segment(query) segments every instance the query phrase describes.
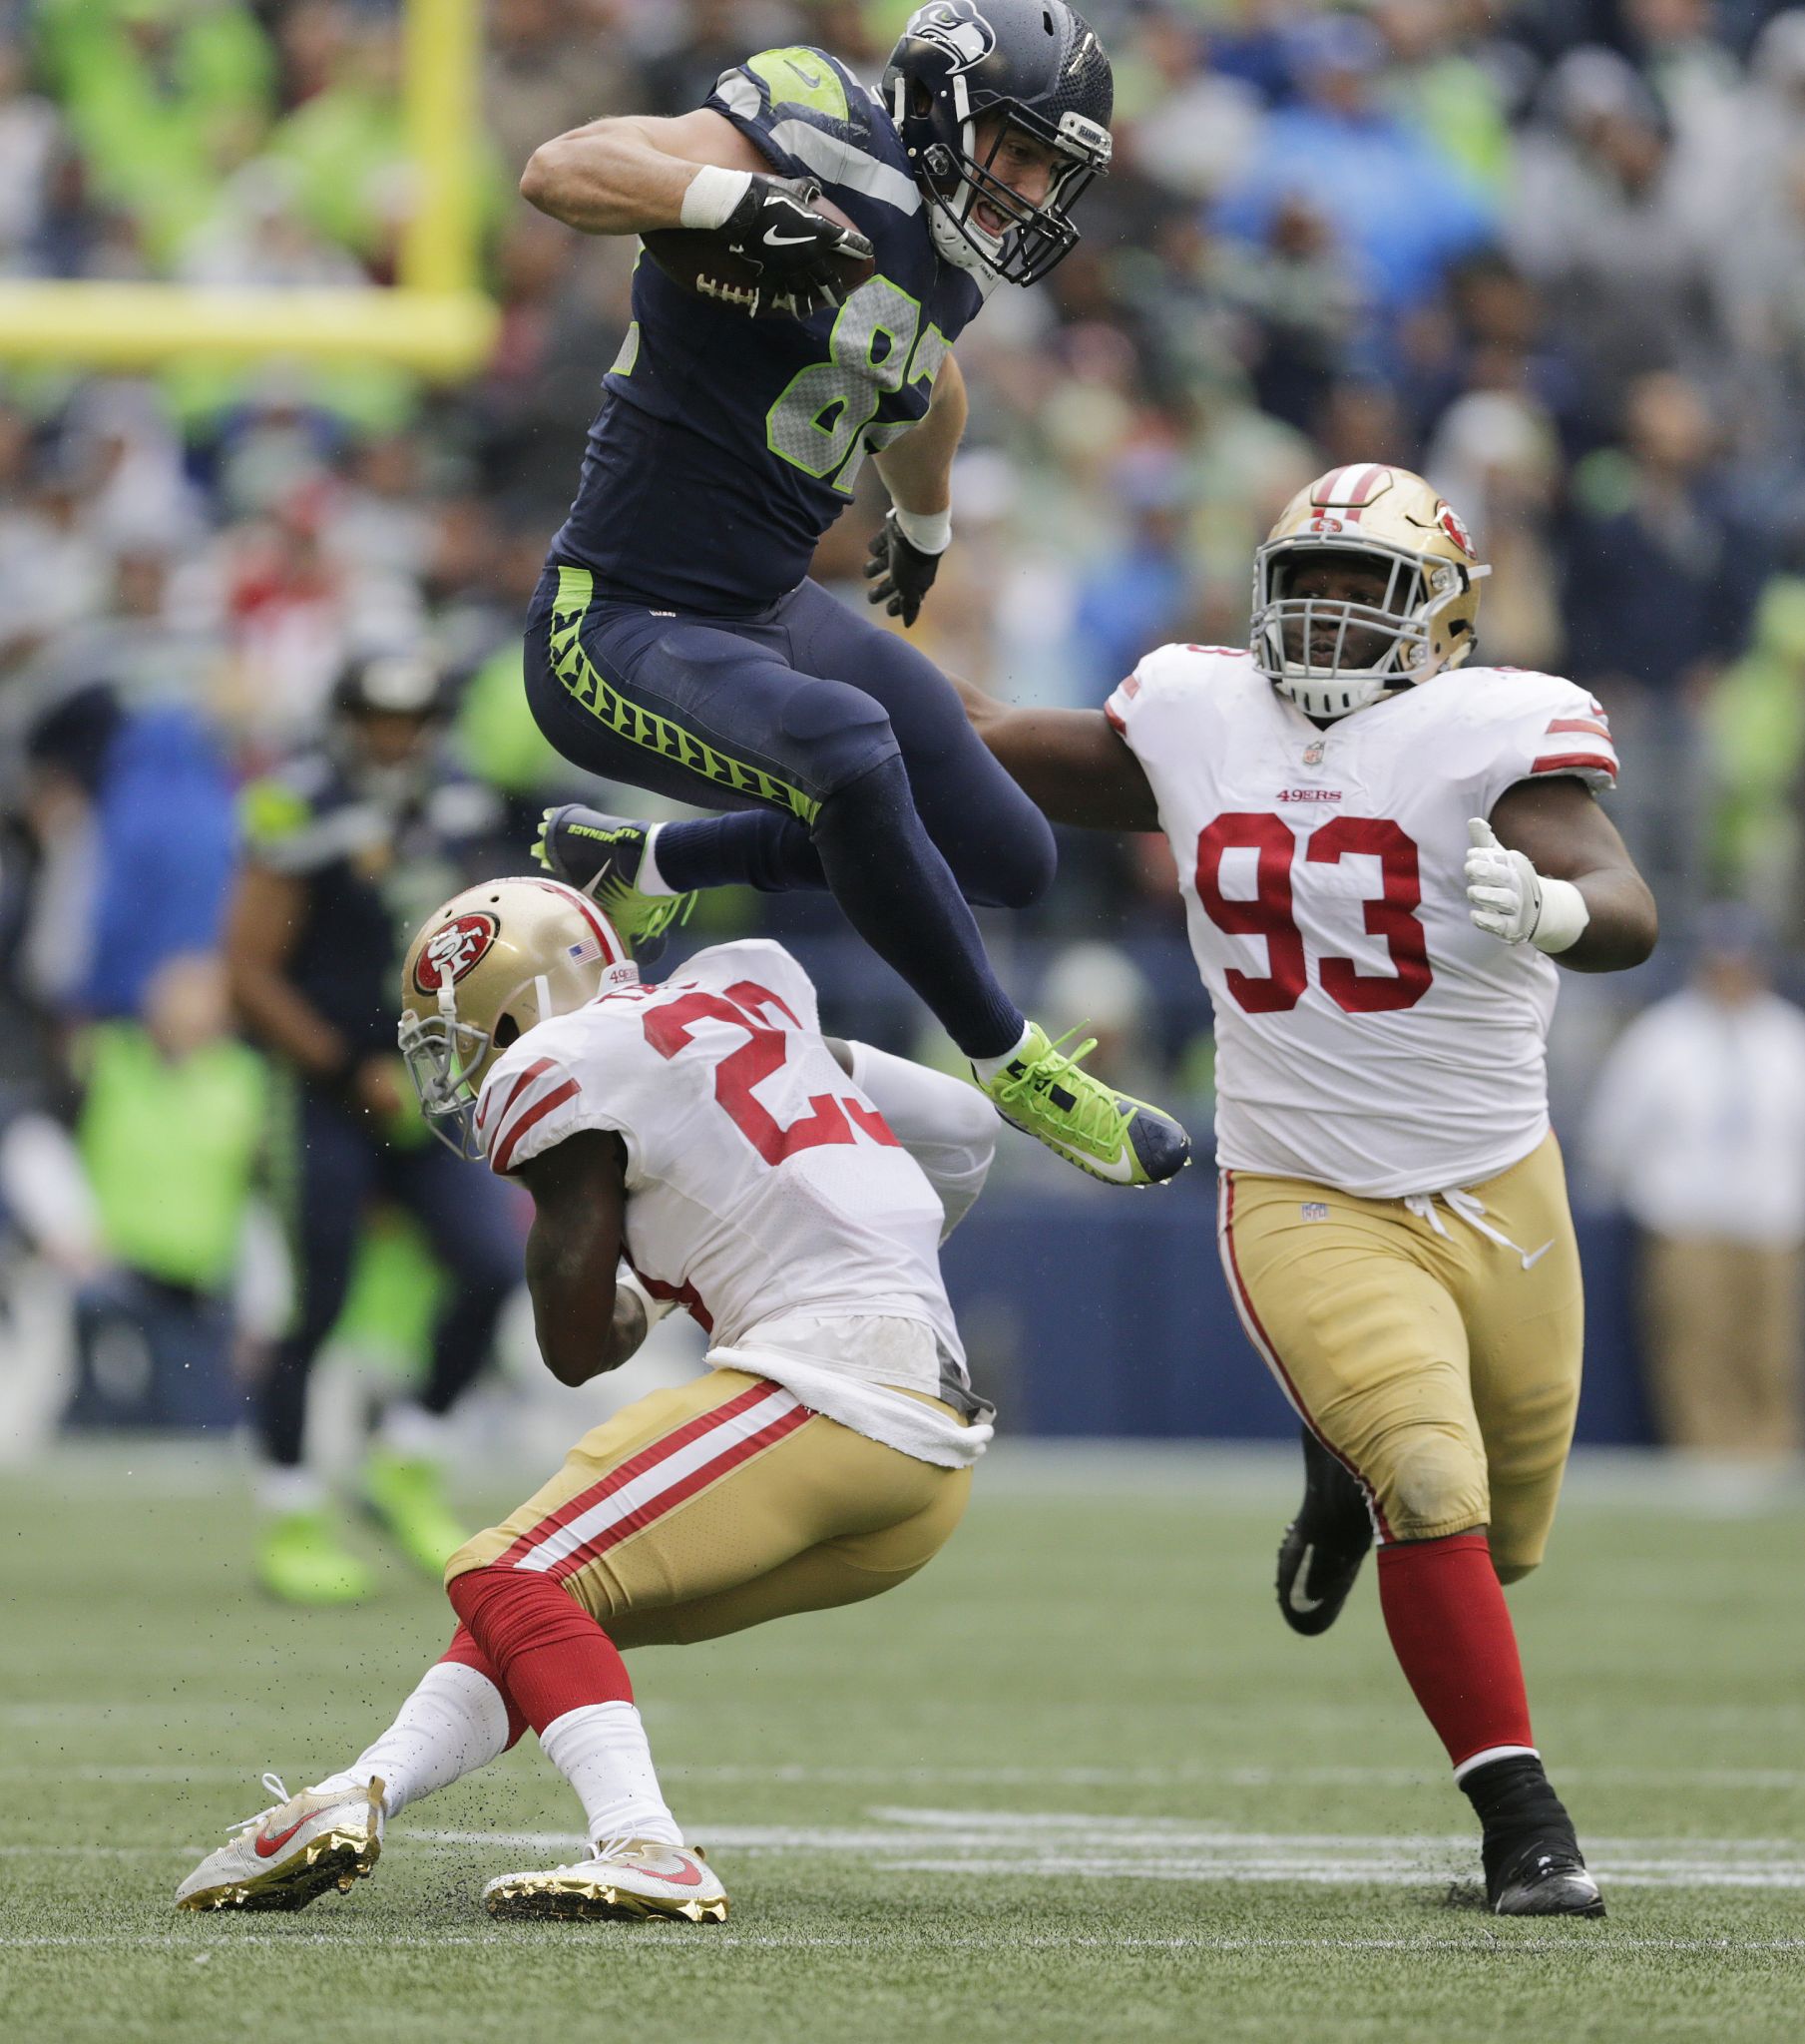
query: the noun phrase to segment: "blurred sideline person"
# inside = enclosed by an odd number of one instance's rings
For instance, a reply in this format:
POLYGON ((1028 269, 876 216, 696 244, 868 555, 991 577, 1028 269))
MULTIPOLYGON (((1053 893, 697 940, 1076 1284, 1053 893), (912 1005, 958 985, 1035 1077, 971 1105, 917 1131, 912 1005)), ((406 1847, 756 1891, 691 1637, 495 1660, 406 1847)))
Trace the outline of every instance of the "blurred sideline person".
POLYGON ((68 1419, 79 1424, 141 1421, 199 1428, 230 1422, 232 1401, 233 1292, 267 1120, 268 1073, 262 1059, 232 1033, 225 968, 217 952, 188 952, 168 956, 144 984, 141 1017, 96 1023, 77 1040, 71 1061, 82 1093, 74 1134, 93 1201, 100 1266, 83 1286, 78 1303, 82 1380, 68 1419), (145 1382, 131 1409, 121 1411, 105 1365, 121 1353, 122 1339, 143 1358, 145 1382))
POLYGON ((681 1302, 712 1337, 704 1375, 629 1405, 579 1440, 559 1473, 508 1519, 464 1545, 446 1571, 458 1631, 390 1728, 348 1768, 293 1798, 269 1776, 278 1803, 209 1858, 178 1889, 181 1907, 294 1907, 371 1870, 388 1815, 500 1757, 529 1725, 583 1803, 590 1854, 579 1862, 490 1880, 484 1902, 494 1916, 725 1918, 726 1892, 666 1806, 620 1650, 706 1640, 786 1615, 857 1602, 903 1582, 933 1558, 960 1520, 992 1411, 972 1390, 938 1267, 938 1245, 978 1197, 994 1151, 997 1115, 969 1085, 819 1032, 813 984, 778 944, 752 939, 700 951, 665 986, 645 986, 614 926, 586 898, 556 881, 489 881, 452 899, 422 927, 404 963, 401 1041, 430 1123, 456 1151, 526 1185, 536 1212, 525 1260, 542 1357, 560 1382, 577 1386, 627 1360, 661 1307, 681 1302))
POLYGON ((1642 1232, 1638 1277, 1642 1343, 1657 1426, 1669 1446, 1772 1459, 1796 1453, 1800 1444, 1801 1281, 1805 1274, 1805 1014, 1770 988, 1755 919, 1746 909, 1721 907, 1706 914, 1691 984, 1637 1016, 1614 1046, 1595 1084, 1585 1130, 1586 1163, 1598 1189, 1621 1203, 1642 1232))
POLYGON ((549 870, 603 898, 631 940, 656 933, 690 889, 727 885, 830 891, 851 925, 937 1017, 1003 1115, 1075 1167, 1113 1184, 1166 1181, 1188 1161, 1187 1137, 1171 1117, 1105 1084, 1021 1011, 995 975, 969 903, 1023 908, 1045 893, 1057 863, 1053 833, 971 735, 949 681, 918 649, 837 602, 808 573, 816 545, 845 509, 868 456, 892 499, 867 568, 871 598, 912 628, 951 540, 950 477, 968 406, 952 347, 1000 281, 1034 284, 1078 244, 1071 209, 1112 160, 1113 70, 1097 35, 1063 0, 960 0, 911 12, 875 90, 818 48, 770 48, 721 73, 705 105, 674 119, 606 118, 545 142, 521 179, 529 203, 574 230, 613 237, 685 229, 752 257, 778 298, 752 320, 677 283, 650 258, 634 269, 630 333, 608 374, 569 517, 554 537, 526 627, 526 689, 539 727, 565 758, 592 772, 728 814, 656 826, 575 806, 548 811, 539 847, 549 870), (844 296, 847 256, 872 260, 877 272, 844 296), (855 225, 841 226, 808 203, 819 194, 855 225))
POLYGON ((1591 791, 1612 783, 1617 765, 1603 714, 1583 690, 1548 675, 1469 666, 1483 574, 1461 519, 1419 476, 1373 461, 1331 470, 1292 499, 1257 555, 1251 649, 1168 646, 1149 654, 1099 711, 1014 711, 970 691, 969 713, 999 759, 1056 822, 1166 833, 1176 860, 1192 948, 1216 1012, 1220 1252, 1242 1324, 1305 1423, 1306 1497, 1280 1548, 1278 1590, 1285 1622, 1310 1635, 1334 1622, 1377 1527, 1380 1603, 1396 1655, 1481 1820, 1488 1904, 1502 1914, 1602 1914, 1603 1904, 1535 1746, 1517 1644, 1502 1589, 1542 1561, 1577 1412, 1581 1346, 1581 1273, 1547 1104, 1546 1045, 1560 961, 1577 970, 1617 971, 1645 959, 1656 938, 1655 904, 1591 791))
POLYGON ((422 1127, 385 1016, 395 958, 429 906, 470 874, 500 815, 494 794, 453 769, 438 750, 446 708, 441 678, 425 659, 388 653, 352 663, 337 682, 327 740, 245 790, 243 863, 229 916, 226 959, 241 1021, 276 1065, 270 1173, 290 1242, 295 1289, 293 1325, 276 1347, 256 1401, 262 1519, 255 1562, 260 1583, 273 1595, 305 1604, 350 1601, 371 1588, 370 1568, 345 1545, 303 1455, 309 1370, 341 1310, 371 1202, 387 1198, 415 1216, 445 1272, 447 1289, 424 1386, 388 1407, 361 1476, 363 1500, 418 1567, 436 1574, 464 1533, 441 1495, 442 1420, 487 1360, 500 1308, 518 1280, 518 1222, 502 1186, 456 1169, 422 1127))

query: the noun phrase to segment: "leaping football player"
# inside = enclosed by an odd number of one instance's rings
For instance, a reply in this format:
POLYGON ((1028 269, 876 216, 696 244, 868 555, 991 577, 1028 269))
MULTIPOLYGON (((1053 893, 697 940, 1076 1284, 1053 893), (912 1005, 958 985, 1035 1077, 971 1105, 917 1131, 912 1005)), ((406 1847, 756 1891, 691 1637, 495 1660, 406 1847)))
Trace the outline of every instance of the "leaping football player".
POLYGON ((1481 1821, 1488 1901, 1502 1915, 1602 1914, 1604 1905, 1536 1747, 1505 1585, 1542 1562, 1575 1423, 1582 1346, 1580 1270, 1546 1095, 1546 1041, 1559 973, 1624 970, 1647 958, 1656 939, 1656 906, 1593 792, 1613 784, 1617 764, 1602 708, 1569 680, 1471 664, 1484 569, 1457 514, 1418 476, 1378 462, 1338 468, 1298 493, 1257 553, 1249 650, 1167 645, 1146 657, 1100 711, 1024 712, 969 694, 976 728, 1025 791, 1057 822, 1165 833, 1175 855, 1191 946, 1216 1011, 1220 1252, 1243 1327, 1304 1421, 1305 1496, 1279 1550, 1279 1608, 1294 1631, 1318 1635, 1335 1622, 1377 1529, 1380 1607, 1397 1657, 1481 1821))
POLYGON ((937 1245, 977 1197, 992 1158, 997 1116, 968 1084, 819 1032, 812 983, 780 946, 754 939, 698 952, 670 984, 644 986, 620 935, 588 899, 553 879, 498 879, 453 898, 417 934, 404 965, 401 1045, 431 1125, 462 1154, 524 1184, 536 1207, 526 1269, 544 1362, 571 1386, 624 1363, 660 1312, 681 1302, 712 1335, 705 1374, 631 1404, 579 1441, 559 1473, 519 1510, 452 1556, 445 1580, 459 1623, 449 1649, 359 1759, 294 1797, 266 1776, 275 1802, 206 1858, 176 1895, 185 1908, 295 1908, 372 1870, 388 1817, 499 1757, 529 1726, 583 1803, 590 1850, 574 1864, 502 1875, 484 1889, 494 1916, 725 1918, 726 1892, 665 1804, 621 1651, 710 1639, 782 1616, 856 1602, 900 1584, 934 1557, 963 1513, 974 1463, 991 1437, 990 1405, 973 1394, 938 1267, 937 1245))
POLYGON ((949 473, 966 417, 966 392, 950 347, 999 281, 1033 284, 1077 244, 1072 207, 1111 160, 1112 67, 1096 35, 1062 0, 938 0, 911 15, 875 93, 819 49, 773 48, 724 73, 705 107, 674 119, 607 118, 546 142, 527 165, 521 191, 541 211, 583 233, 652 237, 633 277, 633 319, 591 430, 576 502, 553 544, 527 623, 525 682, 534 716, 551 744, 582 768, 726 814, 657 827, 572 805, 548 812, 537 850, 550 871, 601 899, 631 942, 656 938, 693 888, 830 889, 853 926, 934 1011, 1003 1116, 1094 1176, 1132 1186, 1169 1179, 1187 1159, 1187 1138, 1174 1120, 1105 1085, 1020 1011, 991 968, 969 905, 1025 906, 1051 883, 1056 857, 1049 825, 974 738, 948 680, 905 639, 853 614, 807 577, 811 555, 871 457, 893 500, 868 566, 873 598, 912 626, 951 536, 949 473), (749 318, 728 290, 702 296, 653 259, 674 229, 730 258, 784 309, 749 318), (876 272, 842 299, 847 257, 874 260, 876 272), (815 209, 825 196, 852 227, 815 209))

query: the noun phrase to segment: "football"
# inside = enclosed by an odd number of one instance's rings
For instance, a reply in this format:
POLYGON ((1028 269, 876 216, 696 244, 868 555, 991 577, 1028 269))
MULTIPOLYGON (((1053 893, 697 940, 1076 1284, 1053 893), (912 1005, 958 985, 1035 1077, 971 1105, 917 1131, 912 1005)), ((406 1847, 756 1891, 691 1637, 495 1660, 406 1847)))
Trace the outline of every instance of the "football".
MULTIPOLYGON (((648 232, 642 238, 647 255, 677 283, 726 310, 749 317, 798 316, 793 293, 785 282, 766 273, 764 267, 728 250, 723 230, 667 229, 648 232)), ((845 296, 868 281, 876 270, 875 256, 837 256, 845 296)), ((858 231, 856 223, 823 196, 810 201, 812 210, 843 227, 858 231)))

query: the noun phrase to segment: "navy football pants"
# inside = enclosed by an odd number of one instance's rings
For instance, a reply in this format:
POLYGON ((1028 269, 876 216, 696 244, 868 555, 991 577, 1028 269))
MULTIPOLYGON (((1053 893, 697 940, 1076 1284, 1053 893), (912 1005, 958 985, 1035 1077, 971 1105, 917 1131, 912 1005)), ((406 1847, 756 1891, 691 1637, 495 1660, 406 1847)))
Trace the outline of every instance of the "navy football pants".
POLYGON ((806 582, 752 620, 696 618, 598 597, 587 570, 548 568, 528 617, 526 689, 539 728, 563 756, 590 771, 729 815, 666 827, 659 840, 659 869, 676 889, 740 883, 765 891, 829 887, 858 932, 915 989, 969 1056, 1000 1056, 1019 1039, 1024 1019, 993 975, 968 905, 1025 906, 1047 889, 1056 863, 1050 826, 971 731, 952 685, 913 647, 806 582))
POLYGON ((444 1273, 449 1290, 435 1331, 429 1374, 417 1401, 432 1413, 446 1413, 487 1361, 501 1307, 522 1278, 523 1223, 514 1195, 491 1171, 455 1157, 433 1137, 405 1150, 389 1147, 372 1135, 362 1116, 302 1088, 276 1107, 293 1115, 292 1183, 283 1186, 294 1268, 295 1311, 290 1331, 277 1346, 256 1398, 256 1427, 264 1457, 279 1465, 296 1466, 302 1455, 308 1379, 315 1355, 339 1316, 371 1202, 381 1196, 415 1217, 444 1273))

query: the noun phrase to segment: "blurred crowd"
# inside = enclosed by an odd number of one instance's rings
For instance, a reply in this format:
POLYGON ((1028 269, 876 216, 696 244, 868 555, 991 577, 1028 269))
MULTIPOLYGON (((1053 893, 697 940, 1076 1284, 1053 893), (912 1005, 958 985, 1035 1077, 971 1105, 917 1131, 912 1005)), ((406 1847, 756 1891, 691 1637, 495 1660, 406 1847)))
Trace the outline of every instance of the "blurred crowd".
MULTIPOLYGON (((1093 705, 1153 644, 1244 640, 1252 546, 1298 484, 1330 465, 1382 456, 1423 470, 1461 511, 1489 562, 1481 658, 1572 675, 1607 706, 1626 766, 1613 811, 1659 895, 1669 946, 1647 973, 1581 994, 1556 1067, 1559 1119, 1572 1122, 1624 1013, 1675 984, 1712 900, 1742 903, 1786 988, 1805 949, 1805 7, 1728 0, 1092 0, 1118 76, 1117 167, 1084 201, 1082 247, 1036 291, 1000 290, 960 347, 973 413, 955 484, 956 541, 918 631, 939 662, 1012 699, 1093 705)), ((691 109, 724 67, 771 43, 820 44, 875 81, 909 0, 487 0, 479 170, 486 283, 503 315, 493 356, 469 383, 437 389, 390 365, 182 362, 139 380, 0 366, 0 759, 11 822, 0 869, 0 1080, 10 1101, 67 1118, 104 1083, 109 1027, 178 1063, 199 1030, 232 1099, 255 1089, 203 969, 218 948, 240 789, 325 731, 344 663, 376 647, 427 647, 448 681, 449 742, 501 800, 493 857, 519 865, 540 802, 581 790, 527 721, 518 686, 518 619, 573 486, 582 433, 627 324, 632 244, 576 237, 520 204, 513 183, 539 141, 596 115, 691 109)), ((401 11, 386 0, 0 0, 0 277, 387 284, 414 197, 397 103, 401 11)), ((1023 993, 1104 1033, 1127 1081, 1184 1096, 1207 1126, 1210 1039, 1161 844, 1072 839, 1051 899, 995 932, 1023 993)), ((709 903, 714 928, 754 923, 795 939, 870 1035, 906 1045, 918 1022, 901 991, 841 936, 826 898, 709 903)), ((879 500, 863 497, 822 546, 817 575, 852 592, 879 500)))

